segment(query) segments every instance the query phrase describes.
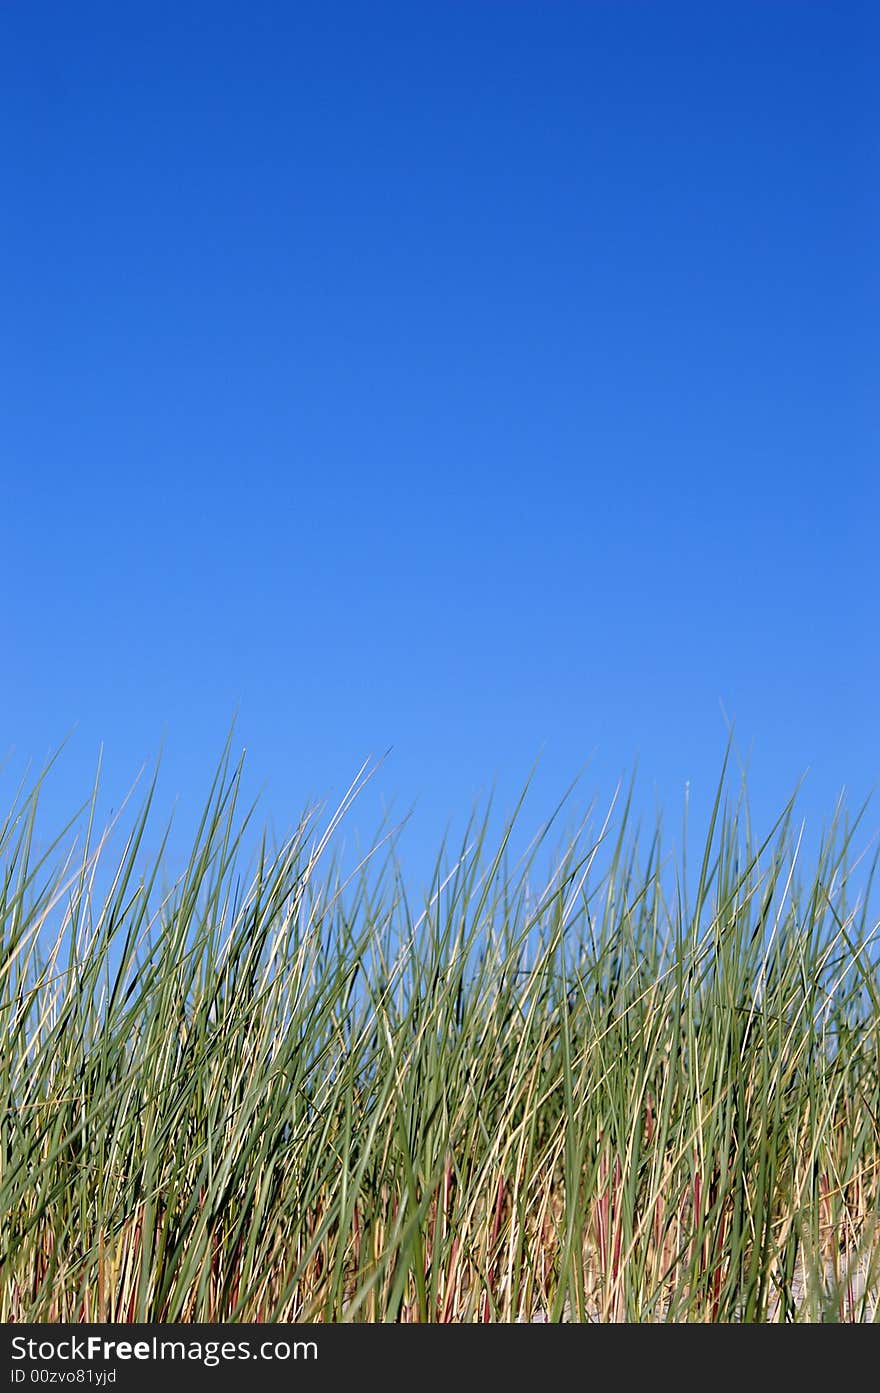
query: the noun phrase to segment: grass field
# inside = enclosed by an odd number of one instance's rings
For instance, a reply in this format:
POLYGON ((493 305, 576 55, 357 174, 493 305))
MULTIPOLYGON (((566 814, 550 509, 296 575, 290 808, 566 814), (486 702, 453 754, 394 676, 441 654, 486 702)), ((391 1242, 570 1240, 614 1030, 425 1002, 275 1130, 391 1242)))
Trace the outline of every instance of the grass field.
POLYGON ((750 825, 745 794, 724 773, 698 856, 668 856, 658 833, 638 838, 626 798, 555 845, 567 804, 516 860, 509 829, 490 846, 486 821, 473 820, 460 849, 440 852, 434 881, 414 904, 389 836, 345 879, 334 848, 360 779, 335 815, 309 814, 286 844, 273 845, 240 810, 240 768, 222 763, 186 869, 169 885, 162 850, 149 857, 153 793, 109 843, 99 835, 91 801, 73 851, 69 833, 38 852, 34 834, 38 787, 23 791, 1 829, 0 1039, 0 1318, 6 1321, 169 1321, 872 1320, 880 1281, 880 979, 870 910, 872 865, 840 808, 806 866, 794 800, 759 838, 750 825))

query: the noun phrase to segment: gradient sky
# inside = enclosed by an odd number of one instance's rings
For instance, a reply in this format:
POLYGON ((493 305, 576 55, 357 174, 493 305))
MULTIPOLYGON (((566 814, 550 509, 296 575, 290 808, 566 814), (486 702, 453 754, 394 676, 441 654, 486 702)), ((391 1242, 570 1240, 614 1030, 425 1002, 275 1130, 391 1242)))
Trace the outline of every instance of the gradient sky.
POLYGON ((74 730, 46 796, 57 819, 87 792, 102 742, 109 804, 164 742, 162 793, 194 812, 233 718, 267 817, 286 827, 310 797, 338 795, 366 756, 394 748, 362 812, 370 828, 381 799, 418 807, 408 838, 414 860, 495 783, 506 806, 543 750, 534 796, 536 819, 586 761, 585 792, 606 795, 638 758, 642 795, 679 823, 683 784, 708 797, 718 773, 731 717, 751 763, 755 809, 767 820, 809 767, 802 806, 821 820, 842 785, 861 798, 880 777, 878 729, 878 178, 880 10, 859 3, 372 3, 102 4, 3 4, 0 49, 3 166, 2 499, 0 523, 4 576, 0 744, 4 789, 74 730))

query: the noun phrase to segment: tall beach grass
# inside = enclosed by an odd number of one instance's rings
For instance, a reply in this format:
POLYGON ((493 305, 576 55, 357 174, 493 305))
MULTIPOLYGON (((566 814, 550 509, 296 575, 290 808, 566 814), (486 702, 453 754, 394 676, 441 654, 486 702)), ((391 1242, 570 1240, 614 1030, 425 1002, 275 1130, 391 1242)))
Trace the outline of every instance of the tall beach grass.
POLYGON ((274 845, 240 806, 241 774, 226 757, 218 771, 185 869, 168 884, 162 848, 149 857, 155 784, 113 842, 98 834, 94 796, 72 838, 38 849, 34 834, 39 785, 22 791, 0 829, 0 1313, 4 1321, 758 1321, 875 1319, 880 1282, 880 979, 871 912, 873 861, 856 855, 858 830, 839 809, 806 865, 794 799, 773 827, 754 832, 744 791, 723 774, 698 857, 668 856, 659 830, 639 838, 625 793, 551 852, 565 807, 515 860, 510 825, 490 845, 487 819, 473 819, 459 848, 441 850, 433 877, 416 903, 389 833, 346 875, 337 856, 338 830, 369 771, 363 771, 335 813, 309 813, 285 842, 274 845))

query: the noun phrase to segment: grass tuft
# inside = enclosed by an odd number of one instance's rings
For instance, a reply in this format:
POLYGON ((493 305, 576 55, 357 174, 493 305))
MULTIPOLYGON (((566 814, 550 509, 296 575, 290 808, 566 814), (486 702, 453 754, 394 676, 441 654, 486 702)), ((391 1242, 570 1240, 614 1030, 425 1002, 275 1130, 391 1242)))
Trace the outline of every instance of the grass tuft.
POLYGON ((9 1321, 764 1321, 873 1319, 877 1315, 880 1148, 880 981, 869 909, 872 868, 859 863, 861 894, 854 889, 853 832, 840 808, 810 866, 805 866, 791 803, 765 840, 755 840, 744 790, 732 798, 723 775, 696 874, 663 854, 659 827, 644 853, 627 805, 563 845, 543 878, 553 819, 512 869, 509 824, 497 848, 488 847, 488 821, 472 822, 460 855, 441 854, 422 905, 414 909, 388 834, 346 879, 335 849, 337 828, 370 771, 363 770, 333 817, 307 816, 281 846, 263 836, 250 863, 243 843, 252 819, 240 810, 241 767, 220 766, 185 869, 170 886, 164 882, 164 846, 146 856, 154 787, 133 815, 121 849, 95 834, 95 790, 73 850, 66 835, 38 854, 34 831, 40 783, 22 791, 0 831, 0 1320, 9 1321))

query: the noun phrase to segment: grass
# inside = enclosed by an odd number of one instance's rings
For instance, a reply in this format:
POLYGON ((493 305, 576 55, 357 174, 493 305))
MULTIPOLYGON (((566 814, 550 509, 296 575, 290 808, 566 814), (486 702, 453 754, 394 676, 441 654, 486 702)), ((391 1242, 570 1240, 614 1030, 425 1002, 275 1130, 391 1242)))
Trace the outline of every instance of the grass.
POLYGON ((878 1181, 880 1174, 880 981, 868 911, 873 865, 857 861, 860 893, 854 892, 853 833, 840 807, 809 867, 803 865, 793 799, 766 838, 755 838, 745 795, 723 773, 698 866, 667 858, 658 831, 642 846, 623 797, 596 829, 588 822, 551 857, 554 818, 513 866, 510 823, 498 846, 488 846, 487 821, 472 821, 459 854, 443 850, 421 903, 411 904, 390 836, 343 879, 336 831, 366 772, 330 819, 310 813, 282 846, 263 836, 248 861, 253 813, 239 813, 240 771, 226 757, 218 771, 186 869, 168 886, 162 853, 145 855, 155 783, 118 848, 96 833, 94 796, 73 851, 67 834, 38 853, 34 833, 39 785, 22 791, 0 831, 0 1318, 8 1321, 761 1321, 874 1319, 879 1286, 878 1181))

